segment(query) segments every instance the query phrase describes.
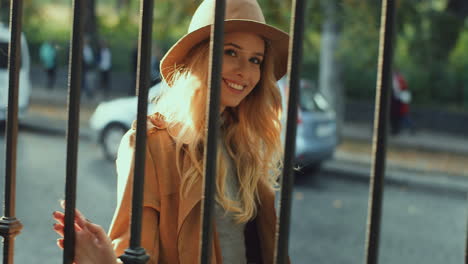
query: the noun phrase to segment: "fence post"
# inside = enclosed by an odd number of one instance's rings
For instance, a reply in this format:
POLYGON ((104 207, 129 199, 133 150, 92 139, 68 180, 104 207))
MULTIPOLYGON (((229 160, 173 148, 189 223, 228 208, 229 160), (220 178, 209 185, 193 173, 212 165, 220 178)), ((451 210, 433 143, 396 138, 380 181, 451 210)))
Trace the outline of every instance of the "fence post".
POLYGON ((395 8, 393 0, 382 0, 379 52, 378 63, 378 72, 376 88, 376 95, 374 119, 374 127, 372 153, 372 164, 370 182, 370 188, 367 226, 365 259, 367 264, 374 264, 378 263, 378 254, 380 233, 382 206, 382 202, 384 187, 384 182, 387 136, 387 129, 392 72, 393 43, 395 8))
POLYGON ((204 197, 201 209, 202 211, 202 229, 200 249, 200 263, 206 264, 211 263, 211 255, 212 243, 214 202, 216 175, 217 140, 219 131, 220 88, 221 82, 222 57, 224 34, 224 24, 226 0, 216 0, 215 7, 215 12, 214 23, 210 35, 210 49, 209 72, 209 81, 208 85, 210 88, 207 98, 207 111, 208 117, 206 126, 208 131, 204 155, 204 197))
POLYGON ((290 227, 291 210, 292 204, 292 194, 294 182, 294 175, 292 169, 294 165, 296 132, 297 128, 297 115, 298 107, 297 107, 299 92, 300 74, 302 66, 302 52, 304 29, 304 23, 306 4, 304 0, 295 0, 293 1, 290 31, 292 34, 289 45, 290 48, 288 61, 289 89, 286 130, 286 134, 283 169, 281 181, 280 218, 277 224, 276 244, 275 257, 275 264, 284 264, 288 262, 288 251, 290 227))
POLYGON ((67 138, 66 176, 65 191, 65 218, 63 264, 69 264, 73 263, 75 255, 75 236, 74 223, 75 215, 76 193, 77 171, 78 148, 79 128, 80 97, 82 69, 82 57, 85 9, 85 1, 78 0, 74 0, 72 4, 73 10, 73 26, 71 34, 70 47, 70 57, 68 69, 69 70, 68 91, 68 115, 67 138))
POLYGON ((10 35, 8 63, 9 75, 8 109, 6 127, 6 151, 5 190, 4 215, 0 220, 0 235, 4 237, 3 264, 13 264, 14 256, 14 248, 15 236, 18 235, 22 228, 21 222, 15 217, 16 197, 16 156, 17 144, 18 122, 18 99, 19 77, 21 61, 21 42, 22 20, 22 12, 23 0, 12 0, 10 11, 10 35))
POLYGON ((132 204, 131 230, 130 247, 126 249, 123 255, 119 257, 125 264, 143 264, 147 262, 149 257, 146 253, 145 249, 141 247, 141 233, 143 202, 143 191, 145 172, 144 170, 145 166, 146 144, 148 91, 150 83, 149 79, 150 69, 153 12, 154 0, 142 0, 140 6, 141 19, 140 24, 139 41, 138 64, 136 89, 138 98, 137 119, 136 140, 134 154, 134 178, 132 204))

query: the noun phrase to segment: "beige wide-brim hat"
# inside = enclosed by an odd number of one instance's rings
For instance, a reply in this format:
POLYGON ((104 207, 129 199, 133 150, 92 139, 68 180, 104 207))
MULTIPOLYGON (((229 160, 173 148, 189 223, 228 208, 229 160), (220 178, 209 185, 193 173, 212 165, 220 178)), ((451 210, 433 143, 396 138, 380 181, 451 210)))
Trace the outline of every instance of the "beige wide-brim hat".
MULTIPOLYGON (((274 73, 277 81, 286 74, 288 53, 289 38, 288 34, 272 26, 266 24, 264 17, 259 5, 256 0, 226 0, 226 8, 224 28, 224 33, 235 32, 245 32, 254 33, 268 40, 273 49, 274 53, 271 57, 274 61, 274 73)), ((214 19, 214 10, 215 0, 204 0, 200 5, 193 16, 187 33, 172 46, 161 61, 160 70, 163 79, 170 85, 170 76, 180 64, 188 54, 192 47, 205 40, 210 38, 210 33, 214 19)))

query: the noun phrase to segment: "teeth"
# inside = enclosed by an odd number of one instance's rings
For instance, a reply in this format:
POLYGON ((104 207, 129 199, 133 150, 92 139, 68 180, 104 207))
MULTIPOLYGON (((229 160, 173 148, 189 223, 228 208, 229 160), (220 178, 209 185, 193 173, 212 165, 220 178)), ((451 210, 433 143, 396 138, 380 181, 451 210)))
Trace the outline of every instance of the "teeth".
POLYGON ((236 84, 229 82, 227 82, 228 86, 234 89, 239 90, 243 90, 244 87, 242 85, 236 84))

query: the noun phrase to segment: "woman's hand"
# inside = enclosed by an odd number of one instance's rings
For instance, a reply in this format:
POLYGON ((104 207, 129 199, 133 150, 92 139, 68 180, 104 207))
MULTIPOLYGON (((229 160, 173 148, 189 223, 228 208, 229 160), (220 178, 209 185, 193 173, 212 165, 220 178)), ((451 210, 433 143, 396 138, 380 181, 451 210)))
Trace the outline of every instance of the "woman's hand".
MULTIPOLYGON (((74 223, 76 237, 75 238, 75 258, 74 263, 79 264, 114 264, 118 262, 114 252, 109 238, 104 230, 101 226, 92 223, 88 220, 77 210, 75 210, 75 225, 74 223)), ((58 222, 54 224, 53 229, 62 237, 64 236, 64 221, 65 223, 64 213, 57 211, 53 212, 53 218, 58 222)), ((60 248, 64 249, 64 239, 59 237, 57 244, 60 248)), ((64 208, 64 200, 60 203, 64 208)))

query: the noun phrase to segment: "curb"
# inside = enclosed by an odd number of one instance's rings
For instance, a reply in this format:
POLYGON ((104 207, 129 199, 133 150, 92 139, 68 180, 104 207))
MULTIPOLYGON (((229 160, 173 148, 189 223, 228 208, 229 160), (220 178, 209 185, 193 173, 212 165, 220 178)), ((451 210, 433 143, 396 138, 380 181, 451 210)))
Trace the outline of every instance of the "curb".
MULTIPOLYGON (((417 150, 427 152, 448 153, 452 153, 465 156, 468 156, 468 140, 459 136, 454 137, 454 136, 437 133, 432 133, 422 130, 411 135, 403 134, 396 136, 387 135, 387 147, 392 148, 417 150), (444 144, 439 143, 444 141, 444 144)), ((373 138, 373 131, 369 126, 361 124, 358 125, 354 124, 348 124, 348 129, 344 129, 342 136, 342 140, 351 140, 368 144, 372 144, 373 138)))
MULTIPOLYGON (((38 132, 50 135, 62 136, 66 137, 67 126, 67 122, 62 120, 58 120, 45 117, 38 115, 27 114, 26 116, 19 121, 19 128, 24 129, 29 131, 38 132)), ((93 140, 93 134, 92 130, 88 127, 80 124, 79 133, 79 139, 89 140, 93 140)))
MULTIPOLYGON (((465 148, 461 145, 457 147, 451 146, 441 146, 440 143, 437 147, 427 146, 429 145, 420 144, 412 142, 403 142, 399 140, 395 139, 391 139, 387 141, 387 148, 395 148, 405 150, 405 149, 410 150, 415 150, 424 152, 447 153, 451 153, 466 156, 468 156, 468 148, 465 148)), ((359 142, 367 144, 372 144, 372 138, 366 138, 354 136, 347 135, 343 135, 343 140, 347 140, 359 142)))
MULTIPOLYGON (((468 192, 468 180, 466 177, 458 175, 448 175, 441 172, 430 172, 409 168, 396 167, 392 166, 388 167, 385 172, 385 183, 390 185, 414 187, 418 189, 443 193, 453 195, 466 197, 468 192)), ((333 159, 324 163, 322 169, 337 177, 357 181, 364 183, 370 183, 371 164, 360 162, 341 159, 333 159)))

